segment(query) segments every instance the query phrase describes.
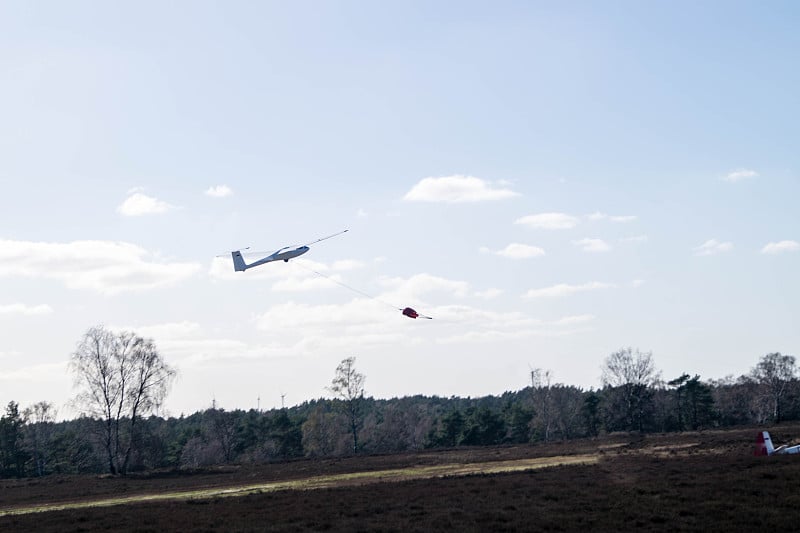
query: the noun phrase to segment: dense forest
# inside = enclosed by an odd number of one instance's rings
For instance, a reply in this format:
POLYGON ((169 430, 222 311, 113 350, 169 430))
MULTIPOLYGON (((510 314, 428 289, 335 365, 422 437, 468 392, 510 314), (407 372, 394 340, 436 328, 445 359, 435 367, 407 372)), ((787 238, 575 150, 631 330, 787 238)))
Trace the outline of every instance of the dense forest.
POLYGON ((588 437, 616 431, 665 432, 770 423, 800 419, 800 383, 794 356, 773 353, 762 356, 748 374, 709 381, 688 373, 666 380, 661 377, 651 353, 627 348, 609 355, 603 364, 602 388, 590 390, 555 382, 549 370, 532 370, 530 387, 479 398, 413 396, 380 400, 365 395, 366 376, 357 371, 355 357, 346 358, 336 369, 329 390, 332 398, 311 400, 292 407, 268 410, 228 411, 214 407, 186 416, 164 418, 152 414, 165 396, 174 371, 162 361, 152 342, 127 334, 115 334, 93 327, 71 359, 71 368, 84 387, 76 399, 85 414, 73 420, 56 421, 54 406, 44 401, 23 409, 15 402, 9 402, 0 421, 0 477, 19 477, 74 473, 125 473, 157 469, 190 469, 221 464, 288 460, 292 458, 391 453, 428 448, 530 443, 588 437))

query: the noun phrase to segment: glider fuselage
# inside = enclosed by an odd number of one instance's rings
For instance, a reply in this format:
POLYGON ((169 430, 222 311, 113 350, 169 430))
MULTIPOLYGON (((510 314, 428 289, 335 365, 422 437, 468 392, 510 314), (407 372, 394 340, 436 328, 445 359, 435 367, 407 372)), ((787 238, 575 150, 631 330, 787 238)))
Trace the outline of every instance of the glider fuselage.
POLYGON ((309 251, 309 247, 305 245, 304 246, 283 248, 266 257, 248 264, 244 260, 240 251, 236 251, 232 252, 235 271, 244 271, 250 268, 271 262, 283 260, 287 262, 291 259, 295 258, 309 251))

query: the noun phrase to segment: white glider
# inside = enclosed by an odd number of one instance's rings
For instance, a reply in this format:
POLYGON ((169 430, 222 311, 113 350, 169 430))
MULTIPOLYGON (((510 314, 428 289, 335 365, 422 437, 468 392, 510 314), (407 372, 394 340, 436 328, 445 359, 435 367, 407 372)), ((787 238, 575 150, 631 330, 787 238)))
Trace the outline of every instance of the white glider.
MULTIPOLYGON (((325 240, 349 231, 346 229, 339 232, 316 240, 309 243, 297 246, 288 246, 280 249, 264 257, 249 264, 245 262, 241 250, 232 251, 231 253, 234 265, 234 270, 238 272, 242 272, 248 269, 271 262, 283 260, 285 262, 304 254, 309 251, 311 245, 325 240)), ((248 252, 253 254, 258 252, 248 252)))

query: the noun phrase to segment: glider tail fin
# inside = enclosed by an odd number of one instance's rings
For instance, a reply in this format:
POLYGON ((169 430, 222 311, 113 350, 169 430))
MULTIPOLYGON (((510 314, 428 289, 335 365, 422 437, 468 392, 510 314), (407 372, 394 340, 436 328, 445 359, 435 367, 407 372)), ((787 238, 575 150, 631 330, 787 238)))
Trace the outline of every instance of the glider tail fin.
POLYGON ((771 455, 775 451, 770 435, 768 431, 762 431, 758 433, 756 442, 756 446, 754 451, 754 455, 758 456, 762 456, 771 455))
POLYGON ((248 267, 245 262, 240 251, 232 251, 231 253, 233 260, 234 266, 234 270, 238 272, 239 271, 245 271, 248 267))

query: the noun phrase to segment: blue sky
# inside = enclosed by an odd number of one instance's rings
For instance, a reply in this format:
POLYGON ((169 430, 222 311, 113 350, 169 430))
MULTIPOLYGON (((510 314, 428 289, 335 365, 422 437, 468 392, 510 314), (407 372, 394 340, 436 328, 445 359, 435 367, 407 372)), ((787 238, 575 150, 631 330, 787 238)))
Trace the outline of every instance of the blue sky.
POLYGON ((373 396, 496 394, 526 386, 530 367, 550 368, 556 381, 597 388, 604 357, 623 346, 651 351, 666 380, 687 372, 709 379, 745 373, 768 351, 797 354, 800 245, 798 150, 800 10, 795 2, 491 2, 131 2, 0 2, 0 402, 52 401, 69 417, 68 401, 75 393, 65 364, 83 333, 94 324, 130 329, 155 340, 165 358, 181 372, 166 406, 173 415, 217 404, 229 408, 269 407, 323 396, 339 360, 354 355, 373 396), (269 250, 313 240, 346 228, 350 232, 315 246, 295 264, 271 264, 240 274, 219 253, 241 247, 269 250), (410 305, 436 320, 412 321, 391 308, 410 305), (377 298, 371 300, 310 272, 310 268, 377 298))

